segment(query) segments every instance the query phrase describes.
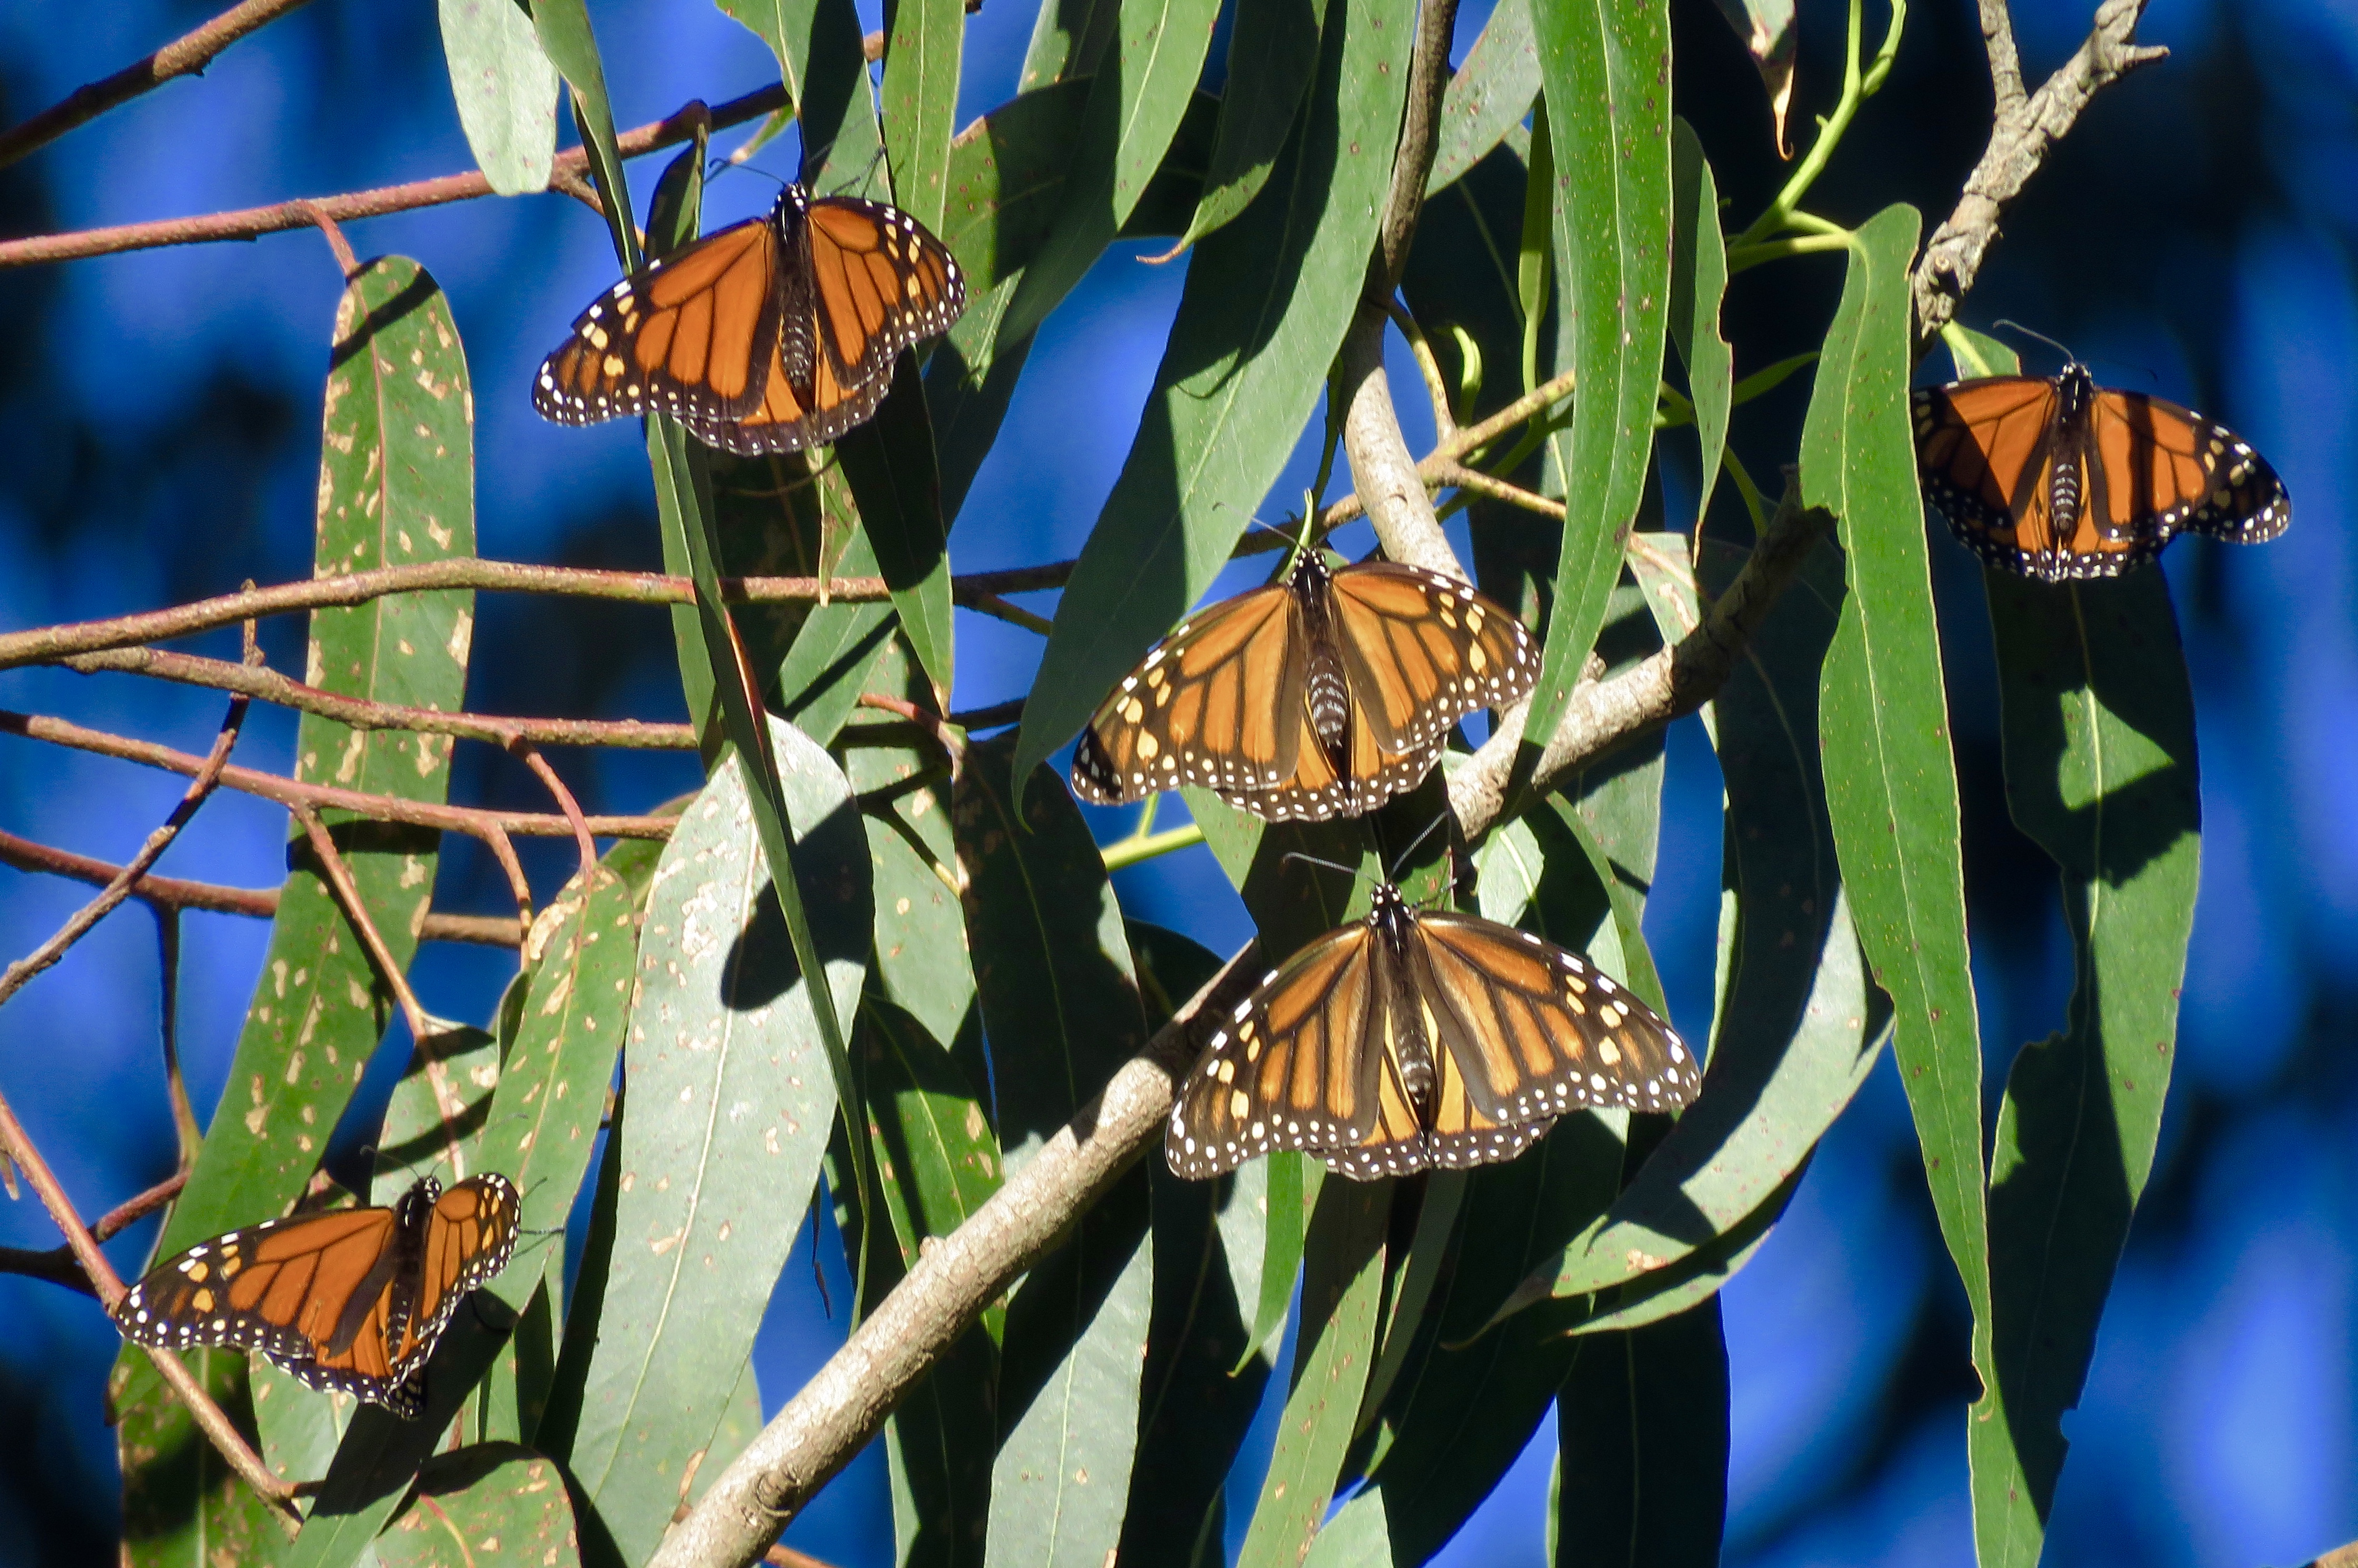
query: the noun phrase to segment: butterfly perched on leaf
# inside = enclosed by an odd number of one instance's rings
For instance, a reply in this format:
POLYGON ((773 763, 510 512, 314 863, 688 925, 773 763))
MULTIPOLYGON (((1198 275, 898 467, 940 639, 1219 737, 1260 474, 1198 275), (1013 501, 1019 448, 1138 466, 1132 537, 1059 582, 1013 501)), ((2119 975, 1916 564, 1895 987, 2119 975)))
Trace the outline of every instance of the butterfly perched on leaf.
POLYGON ((1996 568, 2050 582, 2115 577, 2147 560, 2179 534, 2193 533, 2237 543, 2260 543, 2281 535, 2290 522, 2289 496, 2271 466, 2243 439, 2212 420, 2163 399, 2096 386, 2085 366, 2073 362, 2054 378, 2002 374, 1917 390, 1911 399, 1915 442, 1925 495, 1962 540, 1996 568))
POLYGON ((1121 804, 1183 784, 1210 787, 1231 804, 1272 822, 1360 816, 1415 786, 1433 768, 1458 720, 1474 710, 1513 703, 1531 693, 1540 663, 1537 643, 1511 613, 1456 579, 1418 568, 1375 560, 1332 569, 1316 550, 1304 550, 1285 579, 1221 601, 1187 621, 1159 643, 1102 704, 1079 740, 1071 773, 1076 794, 1094 804, 1121 804))
POLYGON ((314 1389, 346 1391, 413 1420, 424 1410, 424 1368, 464 1295, 504 1269, 516 1242, 521 1204, 514 1185, 499 1174, 486 1173, 445 1188, 432 1176, 420 1178, 393 1206, 348 1208, 261 1223, 213 1238, 158 1263, 118 1301, 111 1314, 127 1339, 158 1347, 229 1346, 258 1351, 314 1389))
POLYGON ((1357 1180, 1513 1159, 1564 1113, 1585 1106, 1664 1112, 1691 1103, 1701 1085, 1701 1068, 1681 1035, 1663 1019, 1580 957, 1514 927, 1464 914, 1415 912, 1390 883, 1379 884, 1366 919, 1322 935, 1276 970, 1213 1032, 1205 1054, 1182 1087, 1166 1129, 1166 1161, 1181 1177, 1206 1179, 1273 1149, 1304 1150, 1357 1180))
POLYGON ((706 444, 744 455, 826 445, 872 416, 890 386, 900 351, 948 330, 966 307, 966 278, 946 246, 907 213, 885 204, 846 197, 812 198, 800 184, 789 184, 769 216, 720 229, 620 282, 580 314, 568 341, 543 362, 534 386, 535 407, 546 418, 573 425, 657 412, 672 414, 706 444))

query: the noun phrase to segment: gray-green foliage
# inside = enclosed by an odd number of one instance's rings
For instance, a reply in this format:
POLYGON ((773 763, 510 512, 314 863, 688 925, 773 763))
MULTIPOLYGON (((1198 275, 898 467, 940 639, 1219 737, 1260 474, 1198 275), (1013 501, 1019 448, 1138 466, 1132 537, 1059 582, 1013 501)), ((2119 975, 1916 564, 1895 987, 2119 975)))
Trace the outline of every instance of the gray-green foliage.
MULTIPOLYGON (((1563 709, 1595 654, 1616 676, 1661 655, 1739 584, 1754 546, 1734 455, 1796 468, 1801 524, 1818 533, 1702 718, 1724 782, 1721 921, 1703 1099, 1675 1121, 1622 1113, 1568 1117, 1503 1167, 1400 1183, 1335 1180, 1314 1159, 1282 1153, 1211 1184, 1132 1166, 947 1347, 884 1428, 902 1564, 1212 1564, 1241 1519, 1249 1563, 1425 1562, 1481 1503, 1553 1411, 1562 1466, 1549 1529, 1559 1563, 1716 1561, 1727 1453, 1726 1350, 1715 1292, 1758 1252, 1826 1133, 1890 1041, 1974 1324, 1976 1537, 1985 1564, 2034 1562, 2115 1258, 2153 1159, 2198 861, 2195 730, 2168 597, 2159 577, 2048 589, 1992 575, 2008 806, 2058 867, 2080 985, 2052 1036, 2017 1058, 1984 1171, 1983 1078, 1961 872, 1961 816, 1905 388, 1911 373, 1909 270, 1921 224, 1891 206, 1852 232, 1797 216, 1822 159, 1731 242, 1708 147, 1672 114, 1668 0, 1502 0, 1444 96, 1431 201, 1403 289, 1461 425, 1572 372, 1579 394, 1462 456, 1497 479, 1554 497, 1561 524, 1461 491, 1478 581, 1545 633, 1541 722, 1563 709), (1731 275, 1797 249, 1840 252, 1820 349, 1738 383, 1719 321, 1731 275), (1693 426, 1708 520, 1661 514, 1660 444, 1693 426), (1798 444, 1747 424, 1748 400, 1814 359, 1798 444), (1267 1475, 1229 1482, 1256 1408, 1282 1412, 1267 1475)), ((806 140, 836 183, 886 187, 957 251, 973 301, 954 331, 898 366, 869 427, 821 461, 727 460, 651 421, 648 451, 666 568, 698 590, 672 617, 708 776, 666 842, 627 840, 578 871, 532 922, 507 1003, 420 1042, 377 1140, 379 1202, 419 1173, 503 1170, 525 1191, 526 1248, 445 1342, 416 1427, 231 1358, 196 1357, 274 1465, 321 1483, 291 1547, 224 1475, 142 1363, 117 1369, 130 1561, 638 1563, 792 1389, 759 1389, 748 1356, 803 1220, 832 1198, 861 1317, 981 1213, 1220 965, 1223 957, 1125 912, 1093 828, 1050 762, 1119 676, 1197 599, 1306 432, 1359 305, 1412 76, 1411 0, 1306 0, 1246 7, 1225 58, 1201 0, 1048 0, 1017 92, 957 128, 964 22, 955 0, 892 7, 879 81, 861 67, 850 0, 719 0, 773 54, 806 140), (1038 330, 1130 241, 1188 253, 1183 296, 1118 479, 1055 608, 1019 730, 968 738, 946 718, 957 667, 952 524, 992 448, 1038 330), (886 596, 741 611, 747 690, 719 589, 726 573, 882 577, 886 596), (587 1193, 587 1233, 573 1277, 559 1236, 587 1193)), ((417 264, 388 258, 352 279, 330 340, 318 568, 322 574, 472 551, 468 373, 448 303, 417 264)), ((393 1011, 350 920, 298 851, 225 1098, 160 1245, 285 1212, 393 1011)), ((1491 915, 1590 955, 1639 994, 1660 1000, 1642 917, 1662 840, 1659 730, 1593 760, 1467 845, 1491 915)), ((608 74, 581 0, 442 0, 461 124, 494 187, 537 189, 560 75, 624 266, 636 265, 608 74)), ((1367 907, 1366 885, 1290 856, 1371 871, 1444 809, 1439 777, 1374 823, 1268 827, 1191 791, 1184 802, 1254 920, 1270 962, 1367 907)), ((308 679, 338 694, 454 709, 464 698, 473 606, 455 591, 319 611, 308 679)), ((450 741, 305 719, 303 779, 438 801, 450 741)), ((331 817, 362 903, 406 966, 433 884, 437 836, 331 817)), ((660 254, 693 232, 702 160, 675 165, 646 242, 660 254)), ((1448 896, 1447 855, 1432 839, 1405 884, 1448 896)))

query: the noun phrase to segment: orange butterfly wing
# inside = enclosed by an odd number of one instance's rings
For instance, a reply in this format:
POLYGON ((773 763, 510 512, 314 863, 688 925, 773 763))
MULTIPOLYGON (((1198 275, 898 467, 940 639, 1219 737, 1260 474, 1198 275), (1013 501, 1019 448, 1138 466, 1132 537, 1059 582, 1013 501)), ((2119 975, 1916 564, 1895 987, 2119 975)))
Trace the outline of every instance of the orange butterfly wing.
POLYGON ((1462 582, 1438 573, 1390 562, 1365 562, 1335 571, 1328 592, 1332 624, 1349 682, 1354 706, 1379 751, 1390 754, 1411 753, 1445 737, 1462 718, 1482 708, 1501 708, 1530 695, 1538 674, 1538 643, 1516 618, 1462 582))
POLYGON ((535 382, 534 406, 545 416, 561 423, 586 424, 621 416, 668 411, 694 424, 737 417, 760 409, 779 330, 778 248, 774 229, 767 220, 751 220, 718 231, 621 282, 580 314, 567 342, 546 358, 535 382))
POLYGON ((1180 624, 1106 700, 1080 738, 1071 772, 1076 794, 1095 804, 1126 804, 1160 790, 1191 784, 1245 793, 1282 789, 1295 774, 1304 725, 1293 717, 1303 711, 1307 654, 1291 588, 1281 581, 1220 601, 1180 624))

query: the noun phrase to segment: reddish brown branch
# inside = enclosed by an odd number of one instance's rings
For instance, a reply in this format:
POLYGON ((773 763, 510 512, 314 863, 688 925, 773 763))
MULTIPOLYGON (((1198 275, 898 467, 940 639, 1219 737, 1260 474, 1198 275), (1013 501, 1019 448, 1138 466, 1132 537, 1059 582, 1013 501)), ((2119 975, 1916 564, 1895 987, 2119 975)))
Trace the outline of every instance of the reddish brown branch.
MULTIPOLYGON (((439 805, 293 781, 273 774, 230 765, 222 770, 221 782, 226 786, 289 806, 341 809, 374 819, 464 833, 493 844, 493 835, 569 836, 573 827, 561 815, 497 811, 439 805)), ((11 733, 194 776, 203 760, 168 747, 95 730, 61 719, 0 709, 0 733, 11 733)), ((633 816, 598 816, 586 818, 593 833, 600 837, 666 839, 675 825, 673 818, 633 816)))
MULTIPOLYGON (((131 888, 132 895, 161 910, 191 909, 265 919, 274 918, 281 896, 278 889, 248 889, 151 875, 139 877, 131 888)), ((53 874, 103 886, 122 871, 114 863, 48 846, 0 830, 0 863, 23 871, 53 874)), ((515 947, 521 940, 515 922, 504 918, 430 912, 420 929, 420 940, 515 947)))
POLYGON ((385 942, 362 896, 346 860, 317 813, 306 805, 293 805, 290 812, 304 832, 321 873, 345 918, 356 931, 384 984, 394 994, 408 1025, 414 1042, 420 1046, 442 1030, 422 1009, 403 968, 385 942))
POLYGON ((574 830, 580 860, 579 875, 585 889, 590 887, 590 874, 598 860, 596 847, 578 801, 546 759, 529 742, 518 739, 508 748, 522 759, 548 789, 574 830))
MULTIPOLYGON (((469 557, 387 568, 251 589, 154 611, 0 634, 0 668, 61 661, 68 656, 187 636, 255 618, 330 607, 350 607, 397 593, 448 589, 544 593, 665 606, 693 603, 692 585, 686 577, 566 568, 469 557)), ((953 593, 963 603, 979 595, 1006 594, 1061 586, 1069 577, 1073 562, 1061 562, 957 578, 953 593)), ((784 603, 819 600, 823 582, 817 577, 723 578, 722 597, 730 603, 784 603)), ((824 582, 826 599, 875 602, 890 597, 881 577, 836 577, 824 582)))
MULTIPOLYGON (((265 207, 34 237, 0 243, 0 267, 44 264, 163 246, 254 238, 315 224, 315 211, 343 222, 449 203, 492 194, 487 178, 478 169, 400 185, 320 198, 301 198, 265 207)), ((698 115, 708 112, 698 103, 663 120, 634 128, 617 138, 623 157, 634 157, 690 139, 698 115)), ((766 115, 786 104, 783 85, 774 83, 708 110, 710 126, 723 128, 766 115)), ((582 147, 560 150, 554 162, 550 189, 561 189, 560 179, 579 179, 588 165, 582 147)))
POLYGON ((298 682, 267 668, 146 647, 109 648, 68 656, 57 662, 80 673, 118 672, 143 675, 187 685, 239 692, 284 707, 333 719, 354 729, 437 733, 509 747, 520 742, 631 749, 693 750, 697 740, 692 726, 633 719, 597 720, 507 717, 453 712, 356 698, 298 682))
MULTIPOLYGON (((31 1183, 102 1303, 110 1309, 123 1297, 124 1287, 43 1158, 28 1139, 4 1097, 0 1098, 0 1150, 11 1157, 31 1183)), ((287 1486, 271 1472, 183 1363, 171 1351, 149 1347, 150 1357, 222 1456, 272 1506, 274 1514, 291 1537, 301 1519, 289 1503, 287 1486)))
MULTIPOLYGON (((0 1271, 45 1280, 94 1297, 100 1293, 68 1244, 47 1249, 0 1248, 0 1271)), ((170 1201, 185 1186, 188 1173, 182 1169, 110 1211, 91 1227, 92 1238, 103 1243, 170 1201)))
POLYGON ((43 945, 0 974, 0 1005, 37 975, 56 963, 71 946, 128 897, 134 885, 146 874, 218 784, 241 730, 248 707, 247 698, 233 697, 212 747, 164 824, 152 832, 129 863, 120 870, 101 892, 73 915, 43 945))
POLYGON ((300 7, 308 0, 245 0, 191 32, 104 79, 83 85, 58 103, 0 135, 0 168, 15 162, 72 129, 178 77, 199 73, 227 47, 280 16, 300 7))

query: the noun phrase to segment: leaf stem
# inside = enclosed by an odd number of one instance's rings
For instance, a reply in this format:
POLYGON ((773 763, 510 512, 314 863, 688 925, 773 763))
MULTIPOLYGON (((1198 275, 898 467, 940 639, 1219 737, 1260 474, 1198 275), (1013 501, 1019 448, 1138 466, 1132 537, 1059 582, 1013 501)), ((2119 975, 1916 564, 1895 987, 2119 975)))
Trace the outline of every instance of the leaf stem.
POLYGON ((1903 30, 1907 9, 1906 0, 1892 0, 1886 36, 1874 61, 1862 67, 1863 0, 1850 0, 1847 15, 1844 82, 1842 94, 1833 113, 1824 120, 1818 136, 1779 195, 1745 232, 1729 244, 1731 274, 1736 270, 1736 253, 1785 229, 1796 227, 1800 203, 1824 169, 1864 101, 1877 92, 1887 77, 1903 30))

